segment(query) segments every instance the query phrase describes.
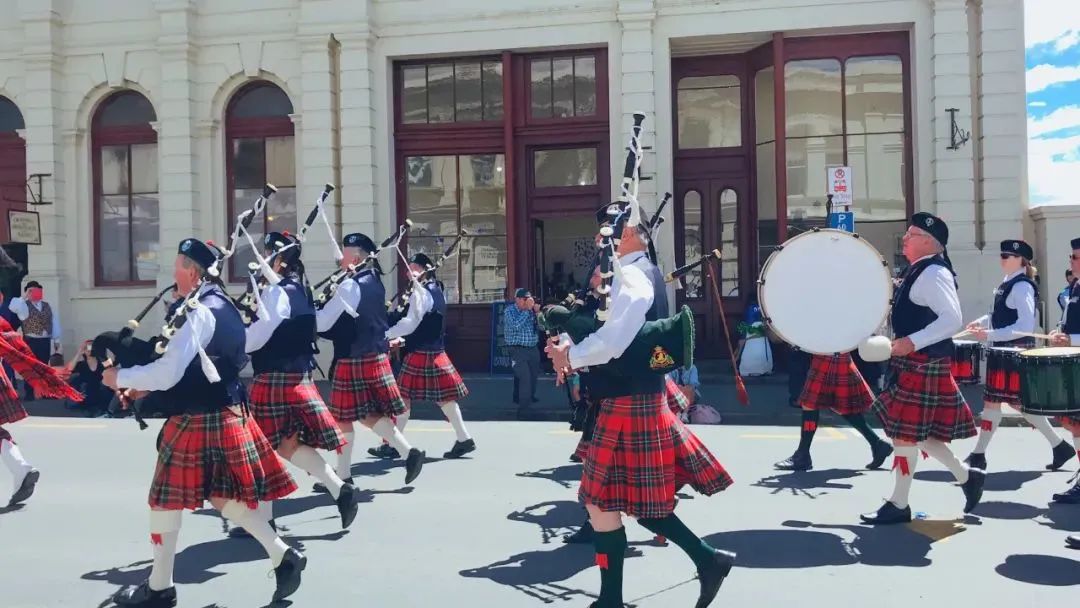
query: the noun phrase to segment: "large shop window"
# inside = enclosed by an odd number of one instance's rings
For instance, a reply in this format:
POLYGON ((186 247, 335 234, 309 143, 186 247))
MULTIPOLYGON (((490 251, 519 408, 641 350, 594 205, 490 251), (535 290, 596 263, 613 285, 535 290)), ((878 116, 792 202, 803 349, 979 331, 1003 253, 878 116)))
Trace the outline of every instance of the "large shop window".
POLYGON ((470 59, 448 62, 404 65, 401 69, 401 123, 406 124, 429 124, 461 122, 497 121, 503 119, 503 83, 502 64, 499 59, 483 60, 470 59))
MULTIPOLYGON (((276 85, 262 80, 245 86, 234 95, 227 108, 226 123, 229 217, 231 232, 237 215, 250 207, 262 192, 264 184, 271 183, 278 189, 261 217, 254 222, 248 230, 257 238, 269 231, 293 231, 297 229, 294 126, 290 117, 293 107, 287 95, 276 85)), ((254 259, 249 249, 242 248, 230 261, 230 277, 233 282, 246 280, 248 262, 254 259)))
POLYGON ((724 75, 720 76, 686 77, 679 79, 677 91, 678 141, 679 149, 690 149, 736 147, 742 146, 741 100, 740 82, 737 76, 724 75))
POLYGON ((757 72, 754 79, 755 119, 755 155, 757 215, 757 263, 760 268, 777 244, 777 202, 776 179, 776 140, 774 116, 775 103, 774 94, 774 68, 768 67, 757 72))
POLYGON ((592 116, 597 114, 597 62, 595 54, 584 54, 533 58, 529 63, 529 84, 530 116, 534 119, 555 119, 592 116))
POLYGON ((455 304, 490 303, 504 299, 507 277, 506 199, 503 154, 475 154, 438 156, 409 156, 405 158, 406 214, 413 224, 409 237, 409 251, 424 252, 435 258, 451 243, 462 228, 470 235, 463 240, 459 255, 451 258, 439 269, 439 278, 444 284, 448 302, 455 304))
POLYGON ((158 160, 157 136, 151 125, 157 119, 152 105, 144 96, 134 91, 119 91, 108 98, 96 109, 91 126, 92 158, 94 182, 95 285, 132 285, 153 284, 159 269, 159 233, 158 160))

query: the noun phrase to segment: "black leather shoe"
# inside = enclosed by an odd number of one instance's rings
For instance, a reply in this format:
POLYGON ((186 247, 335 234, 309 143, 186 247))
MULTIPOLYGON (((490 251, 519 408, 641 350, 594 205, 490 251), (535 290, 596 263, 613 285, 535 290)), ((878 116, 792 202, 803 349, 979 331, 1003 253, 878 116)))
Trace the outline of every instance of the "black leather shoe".
POLYGON ((730 572, 735 562, 736 554, 731 552, 717 550, 713 556, 712 562, 703 568, 698 569, 700 585, 700 593, 694 608, 705 608, 713 602, 724 580, 730 572))
POLYGON ((409 453, 406 462, 406 472, 405 483, 409 484, 413 482, 421 472, 426 457, 426 453, 416 448, 412 448, 409 453))
POLYGON ((1074 486, 1065 492, 1054 494, 1052 498, 1054 502, 1064 504, 1080 504, 1080 479, 1074 486))
POLYGON ((12 496, 8 504, 9 507, 24 502, 31 497, 35 490, 40 477, 40 472, 36 469, 32 469, 26 474, 19 487, 12 496))
POLYGON ((465 441, 456 441, 452 448, 447 452, 442 456, 447 459, 455 459, 463 456, 476 450, 476 446, 474 440, 471 438, 465 441))
POLYGON ((274 603, 280 601, 295 593, 301 582, 301 572, 306 568, 307 557, 292 548, 288 548, 282 561, 274 570, 276 582, 276 588, 273 598, 274 603))
POLYGON ((177 599, 175 587, 170 587, 164 590, 156 591, 150 589, 146 581, 137 587, 124 589, 113 596, 113 602, 119 606, 145 608, 173 608, 177 606, 177 599))
MULTIPOLYGON (((227 534, 229 538, 238 539, 247 539, 252 538, 251 534, 247 530, 239 526, 237 526, 230 529, 227 534)), ((276 522, 272 518, 269 522, 270 527, 277 533, 276 522)))
POLYGON ((878 441, 872 448, 872 461, 866 465, 866 468, 870 470, 877 470, 882 466, 887 458, 893 454, 894 450, 892 445, 885 441, 878 441))
POLYGON ((971 468, 969 471, 969 479, 961 486, 966 499, 964 513, 969 513, 978 505, 982 497, 986 475, 984 471, 976 468, 971 468))
POLYGON ((792 471, 807 471, 813 468, 812 460, 808 452, 804 452, 796 451, 792 456, 782 461, 776 463, 774 467, 779 470, 792 471))
POLYGON ((1052 449, 1052 462, 1046 466, 1047 470, 1055 471, 1059 469, 1070 460, 1077 455, 1076 449, 1066 441, 1062 440, 1052 449))
POLYGON ((900 509, 890 501, 886 501, 882 507, 875 513, 871 514, 864 514, 860 515, 861 520, 865 523, 873 525, 886 525, 910 522, 912 518, 910 506, 900 509))
POLYGON ((371 455, 381 459, 396 459, 400 458, 400 454, 396 448, 394 448, 388 444, 383 444, 376 448, 370 448, 366 451, 371 455))
POLYGON ((582 463, 583 459, 575 453, 569 457, 569 461, 573 463, 582 463))
POLYGON ((1066 547, 1073 549, 1080 549, 1080 535, 1074 535, 1066 537, 1066 547))
POLYGON ((585 521, 577 531, 572 534, 566 536, 562 539, 564 544, 587 544, 593 542, 594 535, 594 531, 589 521, 585 521))
POLYGON ((358 490, 350 483, 346 483, 343 487, 336 502, 342 522, 342 529, 348 528, 356 517, 358 509, 358 490))
POLYGON ((987 468, 987 462, 985 453, 979 453, 973 452, 963 461, 966 463, 972 468, 985 471, 987 468))
MULTIPOLYGON (((312 487, 313 492, 325 494, 329 494, 329 490, 327 488, 324 484, 320 482, 316 482, 312 487)), ((343 482, 347 484, 353 484, 353 479, 350 477, 342 479, 343 482)))

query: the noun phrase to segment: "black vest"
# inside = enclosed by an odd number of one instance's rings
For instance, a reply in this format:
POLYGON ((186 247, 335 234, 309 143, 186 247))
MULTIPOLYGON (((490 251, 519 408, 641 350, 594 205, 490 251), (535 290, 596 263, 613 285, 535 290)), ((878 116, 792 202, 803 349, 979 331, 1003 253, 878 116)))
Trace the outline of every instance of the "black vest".
POLYGON ((422 285, 428 292, 433 301, 432 308, 424 316, 418 326, 410 336, 406 338, 406 351, 441 351, 445 349, 445 320, 447 308, 447 304, 444 293, 436 281, 430 281, 422 285))
POLYGON ((334 349, 333 361, 345 358, 358 358, 364 355, 388 353, 389 349, 386 333, 389 328, 385 299, 385 288, 378 274, 370 268, 357 274, 352 280, 356 281, 361 293, 360 302, 356 311, 359 315, 355 318, 343 312, 333 326, 321 336, 331 339, 334 349))
MULTIPOLYGON (((1017 322, 1019 315, 1017 310, 1009 307, 1006 302, 1013 288, 1018 284, 1024 282, 1030 284, 1033 290, 1036 304, 1036 310, 1038 309, 1039 293, 1038 286, 1026 274, 1022 273, 1003 283, 995 290, 994 306, 991 316, 991 328, 998 329, 1010 326, 1017 322)), ((1023 337, 1016 340, 994 342, 992 346, 1008 346, 1017 343, 1028 344, 1032 339, 1023 337)))
MULTIPOLYGON (((913 303, 910 298, 910 290, 922 273, 933 265, 948 268, 940 254, 921 260, 909 267, 894 297, 891 319, 891 326, 897 339, 907 337, 925 328, 939 318, 930 308, 913 303)), ((952 357, 954 353, 953 343, 950 337, 925 347, 918 352, 931 357, 952 357)))
POLYGON ((289 300, 290 316, 280 323, 264 346, 251 354, 252 367, 255 374, 271 372, 306 373, 314 369, 314 360, 316 332, 315 312, 312 299, 307 288, 293 276, 287 276, 277 286, 284 290, 289 300))
POLYGON ((1080 334, 1080 282, 1076 282, 1069 293, 1069 299, 1066 305, 1066 310, 1063 317, 1062 328, 1063 332, 1070 335, 1080 334))
POLYGON ((246 402, 246 391, 239 377, 240 371, 247 363, 248 358, 245 352, 246 332, 243 322, 233 303, 218 287, 214 286, 203 292, 199 297, 200 302, 209 308, 215 319, 214 334, 204 350, 217 369, 221 381, 211 384, 202 371, 200 356, 196 355, 188 365, 179 382, 169 389, 153 394, 154 408, 167 416, 185 414, 203 414, 219 410, 230 405, 246 402))

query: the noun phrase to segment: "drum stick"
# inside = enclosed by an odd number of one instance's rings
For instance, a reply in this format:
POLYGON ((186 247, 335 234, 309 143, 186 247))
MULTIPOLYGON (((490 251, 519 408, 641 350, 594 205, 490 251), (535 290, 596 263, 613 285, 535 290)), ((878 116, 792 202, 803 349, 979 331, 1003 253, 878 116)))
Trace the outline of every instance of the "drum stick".
POLYGON ((1012 333, 1017 336, 1028 337, 1044 340, 1052 340, 1053 338, 1051 335, 1027 332, 1015 331, 1015 329, 1012 333))
MULTIPOLYGON (((980 324, 988 319, 989 315, 984 315, 968 323, 968 325, 975 324, 980 324)), ((952 339, 957 339, 972 333, 970 330, 966 329, 952 336, 952 339)))

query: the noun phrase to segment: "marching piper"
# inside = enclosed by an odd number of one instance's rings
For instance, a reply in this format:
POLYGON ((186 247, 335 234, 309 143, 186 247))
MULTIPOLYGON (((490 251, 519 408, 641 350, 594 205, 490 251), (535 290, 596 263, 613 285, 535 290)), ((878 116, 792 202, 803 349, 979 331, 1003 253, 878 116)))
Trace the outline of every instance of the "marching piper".
MULTIPOLYGON (((1051 346, 1080 346, 1080 282, 1074 282, 1071 288, 1059 328, 1051 332, 1051 346)), ((1080 456, 1080 414, 1059 417, 1062 424, 1073 435, 1073 444, 1080 456)), ((1064 492, 1053 495, 1053 502, 1071 504, 1080 504, 1080 475, 1078 475, 1073 486, 1064 492)), ((1080 237, 1071 241, 1070 267, 1075 275, 1080 275, 1080 237)), ((1080 549, 1080 536, 1069 536, 1067 542, 1071 548, 1080 549)))
POLYGON ((190 295, 186 303, 185 322, 176 328, 163 355, 150 364, 123 369, 112 367, 103 373, 103 383, 114 389, 130 389, 139 393, 154 391, 160 405, 169 415, 160 434, 157 463, 149 494, 151 542, 154 560, 148 580, 136 587, 119 591, 113 599, 118 605, 145 608, 170 608, 178 605, 172 574, 183 509, 200 509, 207 500, 227 519, 249 531, 269 555, 276 576, 275 602, 289 596, 298 589, 307 557, 287 546, 257 509, 257 505, 286 496, 297 486, 246 407, 245 389, 238 375, 247 361, 244 324, 233 303, 217 284, 205 279, 207 269, 217 264, 217 254, 201 241, 191 238, 181 241, 173 270, 179 292, 190 295))
POLYGON ((431 401, 437 404, 453 428, 456 435, 455 443, 443 456, 448 459, 456 459, 476 450, 476 444, 466 428, 458 402, 469 394, 465 384, 445 351, 445 319, 447 304, 442 283, 435 277, 433 261, 425 253, 417 253, 409 261, 409 270, 414 280, 421 280, 419 287, 412 289, 406 315, 387 331, 386 336, 391 347, 402 346, 406 352, 403 359, 398 384, 407 411, 397 416, 396 425, 403 430, 410 414, 412 402, 431 401))
MULTIPOLYGON (((263 432, 280 455, 320 481, 334 500, 340 515, 342 528, 348 528, 356 517, 358 506, 357 490, 350 481, 342 479, 315 449, 342 451, 347 443, 311 378, 315 363, 316 320, 313 299, 305 281, 300 244, 294 236, 272 231, 264 237, 265 254, 271 260, 273 271, 281 276, 281 282, 264 288, 261 298, 266 314, 262 315, 247 328, 246 351, 250 353, 254 375, 251 392, 252 411, 263 432)), ((264 504, 259 508, 272 524, 272 505, 264 504)), ((237 538, 248 535, 243 529, 233 529, 229 534, 237 538)))
MULTIPOLYGON (((967 331, 980 340, 989 341, 993 347, 1035 348, 1035 339, 1028 336, 1019 336, 1014 332, 1033 333, 1037 327, 1036 310, 1039 299, 1038 287, 1034 280, 1037 271, 1032 262, 1034 251, 1029 244, 1021 240, 1005 240, 1000 243, 1000 265, 1006 276, 995 292, 994 306, 990 319, 990 329, 985 329, 978 321, 967 325, 967 331)), ((995 358, 991 356, 988 360, 987 378, 980 426, 981 430, 976 446, 966 460, 972 467, 985 470, 987 466, 986 451, 1002 419, 1002 404, 1020 410, 1019 371, 1001 368, 995 369, 995 358)), ((1046 416, 1023 413, 1023 418, 1044 436, 1052 448, 1052 460, 1045 468, 1052 471, 1057 470, 1076 455, 1076 450, 1056 434, 1046 416)))
POLYGON ((895 485, 893 494, 876 513, 862 515, 862 521, 872 524, 892 524, 912 521, 908 500, 919 449, 943 463, 961 485, 965 498, 964 512, 971 512, 981 499, 985 477, 984 470, 968 467, 957 459, 947 445, 953 440, 976 435, 973 416, 951 373, 953 346, 951 337, 963 326, 955 276, 947 256, 948 226, 939 218, 922 211, 912 216, 903 239, 903 252, 910 264, 894 296, 890 325, 896 338, 893 343, 889 385, 878 397, 873 406, 894 446, 895 485))

